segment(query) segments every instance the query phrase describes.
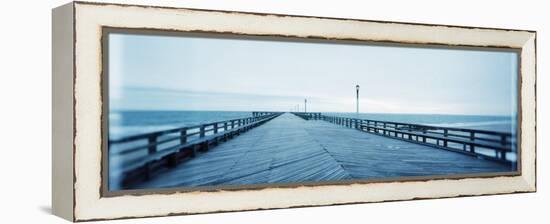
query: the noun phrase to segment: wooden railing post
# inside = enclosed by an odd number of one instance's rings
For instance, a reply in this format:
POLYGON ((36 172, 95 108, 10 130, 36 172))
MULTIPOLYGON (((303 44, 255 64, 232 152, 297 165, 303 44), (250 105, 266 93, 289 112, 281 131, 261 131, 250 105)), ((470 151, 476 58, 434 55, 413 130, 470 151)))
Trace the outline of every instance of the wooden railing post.
POLYGON ((218 123, 214 123, 213 126, 213 133, 216 134, 218 133, 218 123))
POLYGON ((501 143, 502 145, 506 145, 506 141, 507 137, 506 135, 501 135, 501 143))
POLYGON ((234 129, 235 125, 235 120, 231 120, 231 129, 234 129))
MULTIPOLYGON (((448 136, 448 130, 446 129, 444 129, 444 137, 447 138, 448 136)), ((447 140, 444 140, 443 142, 445 148, 446 146, 447 148, 448 144, 447 140)))
MULTIPOLYGON (((472 143, 475 139, 475 132, 471 131, 473 132, 470 132, 470 140, 472 143)), ((475 153, 475 146, 472 144, 470 144, 470 152, 475 153)))
POLYGON ((152 135, 148 137, 148 145, 149 143, 148 149, 148 153, 151 154, 155 153, 157 151, 157 147, 156 142, 157 144, 157 137, 159 136, 155 135, 152 135))
POLYGON ((188 129, 184 128, 180 130, 180 144, 184 145, 183 144, 187 143, 187 130, 188 129))
POLYGON ((200 138, 201 138, 205 137, 205 125, 201 125, 200 128, 200 133, 199 134, 200 138))
MULTIPOLYGON (((506 141, 507 137, 506 135, 501 135, 501 143, 504 147, 506 145, 506 141)), ((506 160, 506 151, 502 150, 500 152, 500 159, 505 160, 506 160)))

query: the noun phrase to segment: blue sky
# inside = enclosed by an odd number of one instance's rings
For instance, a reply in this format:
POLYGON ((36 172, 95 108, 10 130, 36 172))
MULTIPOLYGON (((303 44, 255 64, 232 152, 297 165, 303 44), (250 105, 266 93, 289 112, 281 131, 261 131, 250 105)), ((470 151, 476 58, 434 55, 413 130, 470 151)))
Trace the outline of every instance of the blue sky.
POLYGON ((512 52, 378 46, 325 43, 288 42, 279 41, 157 36, 120 34, 110 34, 109 65, 109 82, 110 106, 112 110, 178 110, 287 111, 299 104, 302 109, 304 98, 308 98, 308 111, 331 112, 355 112, 355 85, 360 84, 360 111, 367 113, 416 113, 439 114, 516 115, 517 54, 512 52))

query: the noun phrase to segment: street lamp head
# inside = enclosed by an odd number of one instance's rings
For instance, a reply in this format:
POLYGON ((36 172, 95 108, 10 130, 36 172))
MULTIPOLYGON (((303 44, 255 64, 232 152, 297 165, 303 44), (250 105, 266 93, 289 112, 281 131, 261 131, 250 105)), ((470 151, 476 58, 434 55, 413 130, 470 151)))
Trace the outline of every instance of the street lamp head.
POLYGON ((359 90, 360 88, 360 86, 358 85, 356 85, 356 90, 359 90))

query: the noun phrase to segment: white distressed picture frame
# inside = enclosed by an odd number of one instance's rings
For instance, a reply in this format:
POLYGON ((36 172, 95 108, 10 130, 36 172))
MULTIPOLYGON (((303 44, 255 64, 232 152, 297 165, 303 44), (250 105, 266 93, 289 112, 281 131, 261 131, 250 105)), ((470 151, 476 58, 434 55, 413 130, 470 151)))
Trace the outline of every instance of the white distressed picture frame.
POLYGON ((536 49, 536 32, 532 31, 399 23, 343 19, 201 10, 108 4, 74 2, 53 10, 53 142, 53 213, 71 221, 80 221, 220 212, 358 203, 515 193, 536 191, 536 49), (102 108, 102 32, 104 27, 161 30, 180 32, 202 32, 227 33, 243 35, 366 41, 373 42, 478 47, 498 47, 518 49, 520 53, 520 109, 518 113, 520 128, 518 139, 520 147, 519 175, 494 177, 472 177, 453 179, 416 180, 287 187, 271 187, 255 189, 178 192, 179 191, 109 196, 102 195, 102 149, 103 145, 102 108))

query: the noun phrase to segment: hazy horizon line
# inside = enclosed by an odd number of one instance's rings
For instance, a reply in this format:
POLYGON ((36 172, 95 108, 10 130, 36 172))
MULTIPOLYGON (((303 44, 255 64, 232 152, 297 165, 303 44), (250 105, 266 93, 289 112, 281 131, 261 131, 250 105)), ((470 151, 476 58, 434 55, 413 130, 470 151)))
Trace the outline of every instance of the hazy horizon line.
MULTIPOLYGON (((188 111, 195 112, 287 112, 291 113, 297 111, 293 111, 283 110, 285 111, 277 110, 245 110, 247 111, 241 110, 199 110, 189 109, 185 110, 173 109, 116 109, 114 110, 110 110, 109 113, 115 112, 190 112, 188 111)), ((408 115, 438 115, 471 116, 478 116, 501 117, 511 117, 510 115, 498 114, 456 114, 450 113, 446 114, 442 113, 410 113, 388 112, 361 112, 358 114, 385 114, 408 115)), ((309 111, 306 113, 337 113, 356 114, 356 111, 348 112, 326 111, 309 111)), ((303 114, 303 111, 298 112, 303 114)))

